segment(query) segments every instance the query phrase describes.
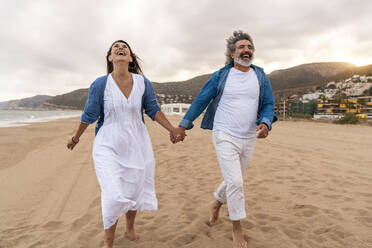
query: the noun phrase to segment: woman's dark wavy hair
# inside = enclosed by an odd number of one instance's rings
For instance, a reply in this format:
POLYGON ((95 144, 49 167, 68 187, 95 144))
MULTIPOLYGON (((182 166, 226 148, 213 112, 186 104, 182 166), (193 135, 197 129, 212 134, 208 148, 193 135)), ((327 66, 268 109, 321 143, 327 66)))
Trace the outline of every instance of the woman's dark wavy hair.
POLYGON ((107 53, 106 59, 107 65, 107 73, 111 73, 113 70, 113 63, 109 61, 109 57, 111 54, 112 46, 116 43, 118 42, 126 44, 130 51, 130 55, 131 55, 133 61, 128 64, 128 71, 134 73, 139 74, 143 74, 142 70, 138 62, 138 60, 140 60, 135 53, 134 54, 131 48, 127 42, 123 40, 118 40, 114 42, 113 42, 110 47, 107 53))

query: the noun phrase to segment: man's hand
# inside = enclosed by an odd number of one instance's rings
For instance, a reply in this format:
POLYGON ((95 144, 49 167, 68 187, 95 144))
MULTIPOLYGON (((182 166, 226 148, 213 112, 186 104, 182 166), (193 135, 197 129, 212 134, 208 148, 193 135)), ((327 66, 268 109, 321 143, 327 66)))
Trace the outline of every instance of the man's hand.
POLYGON ((257 133, 257 138, 266 138, 268 136, 269 132, 267 125, 263 123, 259 124, 261 125, 258 125, 256 129, 257 133))
POLYGON ((80 140, 76 140, 73 136, 72 138, 68 140, 67 147, 68 149, 73 150, 75 146, 76 146, 79 141, 80 140))
POLYGON ((183 141, 186 135, 185 130, 185 128, 178 126, 180 127, 175 128, 170 134, 170 138, 172 142, 172 143, 176 143, 180 141, 183 141))

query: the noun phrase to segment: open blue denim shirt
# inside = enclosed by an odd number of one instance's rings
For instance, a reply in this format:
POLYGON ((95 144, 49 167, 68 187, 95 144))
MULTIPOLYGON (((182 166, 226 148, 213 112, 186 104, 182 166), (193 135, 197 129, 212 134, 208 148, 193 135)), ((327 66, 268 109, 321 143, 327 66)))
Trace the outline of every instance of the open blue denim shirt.
MULTIPOLYGON (((199 93, 182 120, 179 125, 186 129, 190 129, 194 126, 192 122, 202 113, 207 106, 208 106, 201 124, 201 128, 213 130, 214 117, 226 83, 227 77, 233 65, 229 64, 212 74, 211 78, 207 82, 199 93)), ((272 89, 268 78, 262 68, 254 65, 249 66, 254 69, 258 79, 260 91, 259 96, 259 103, 258 107, 257 120, 256 124, 258 125, 262 123, 266 124, 271 131, 272 123, 276 121, 277 117, 274 113, 274 99, 272 89)))
MULTIPOLYGON (((104 93, 106 86, 108 74, 96 79, 90 86, 88 98, 83 112, 81 118, 81 122, 91 124, 98 120, 95 130, 95 136, 104 122, 104 93)), ((142 97, 142 105, 141 109, 144 109, 146 114, 153 120, 154 120, 156 113, 161 110, 159 106, 158 106, 155 93, 151 83, 147 78, 143 76, 144 77, 145 89, 144 93, 142 97)), ((142 120, 144 123, 143 110, 142 112, 142 120)))

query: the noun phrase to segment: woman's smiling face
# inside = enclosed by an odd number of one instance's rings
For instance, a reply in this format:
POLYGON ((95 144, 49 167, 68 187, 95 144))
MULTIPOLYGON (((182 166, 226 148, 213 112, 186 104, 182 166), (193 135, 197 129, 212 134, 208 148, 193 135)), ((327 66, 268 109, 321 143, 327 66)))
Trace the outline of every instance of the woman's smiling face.
POLYGON ((117 42, 112 45, 109 58, 109 61, 114 62, 124 61, 128 62, 128 63, 133 61, 129 47, 124 43, 122 42, 117 42))

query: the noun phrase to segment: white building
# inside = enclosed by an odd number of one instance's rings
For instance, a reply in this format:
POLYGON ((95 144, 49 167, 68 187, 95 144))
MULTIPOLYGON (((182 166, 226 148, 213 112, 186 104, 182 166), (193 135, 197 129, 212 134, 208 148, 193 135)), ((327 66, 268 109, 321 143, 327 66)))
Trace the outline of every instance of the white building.
POLYGON ((185 114, 189 108, 191 104, 179 103, 173 103, 171 104, 165 104, 161 105, 161 110, 164 114, 169 115, 185 115, 185 114))
POLYGON ((317 91, 317 92, 305 94, 302 96, 302 100, 314 100, 318 99, 321 95, 324 95, 324 93, 317 91))

